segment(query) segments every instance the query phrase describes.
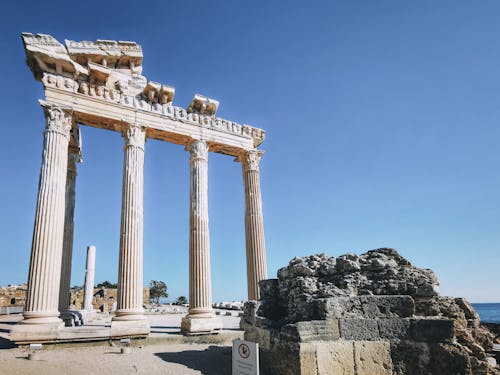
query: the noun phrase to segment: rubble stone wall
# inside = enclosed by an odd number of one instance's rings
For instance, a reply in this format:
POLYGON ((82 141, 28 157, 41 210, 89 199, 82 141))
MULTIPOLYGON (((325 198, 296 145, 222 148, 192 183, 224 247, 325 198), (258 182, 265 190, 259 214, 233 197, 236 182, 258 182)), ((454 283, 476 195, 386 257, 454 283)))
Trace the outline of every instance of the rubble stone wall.
MULTIPOLYGON (((117 299, 117 288, 94 288, 94 295, 92 301, 93 307, 95 310, 99 310, 103 312, 110 312, 112 308, 113 304, 117 299)), ((77 289, 72 289, 71 294, 70 303, 73 309, 79 310, 83 309, 83 305, 84 291, 82 287, 77 289)), ((144 286, 143 291, 143 304, 149 304, 150 299, 149 296, 149 288, 144 286)))
POLYGON ((322 254, 293 259, 288 265, 278 271, 278 278, 260 281, 261 300, 246 302, 243 320, 245 339, 259 343, 261 351, 262 374, 287 374, 418 375, 484 375, 500 373, 488 352, 492 347, 494 335, 480 326, 479 316, 465 299, 439 296, 437 279, 431 270, 415 268, 393 249, 378 249, 359 256, 348 254, 335 258, 322 254))

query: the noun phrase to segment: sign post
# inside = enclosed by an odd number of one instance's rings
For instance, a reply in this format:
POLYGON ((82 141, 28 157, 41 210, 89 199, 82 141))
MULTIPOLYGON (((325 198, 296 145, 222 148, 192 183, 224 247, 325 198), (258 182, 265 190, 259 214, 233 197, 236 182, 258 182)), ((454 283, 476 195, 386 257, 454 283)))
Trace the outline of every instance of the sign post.
POLYGON ((258 344, 253 342, 237 339, 233 340, 232 355, 232 375, 259 375, 259 353, 258 344))

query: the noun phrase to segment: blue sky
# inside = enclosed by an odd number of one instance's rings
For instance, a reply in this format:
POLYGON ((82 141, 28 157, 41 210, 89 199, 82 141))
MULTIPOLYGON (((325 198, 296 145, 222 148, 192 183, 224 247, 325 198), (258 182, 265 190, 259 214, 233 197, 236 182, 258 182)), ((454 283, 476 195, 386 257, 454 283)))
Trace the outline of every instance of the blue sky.
MULTIPOLYGON (((84 2, 53 1, 3 4, 0 19, 3 83, 1 94, 0 201, 0 285, 25 282, 27 276, 42 146, 43 116, 37 100, 43 97, 42 84, 35 81, 26 64, 20 32, 48 33, 60 40, 130 39, 142 45, 144 54, 143 73, 148 79, 177 87, 174 105, 187 106, 195 92, 220 100, 219 116, 266 129, 265 153, 261 167, 269 276, 293 257, 318 252, 339 255, 348 252, 359 253, 379 247, 393 247, 417 266, 432 268, 440 280, 442 294, 466 297, 475 302, 500 300, 498 273, 500 262, 500 41, 500 2, 492 0, 474 1, 436 1, 366 0, 362 1, 238 1, 84 2)), ((144 282, 157 279, 166 281, 172 298, 188 294, 188 225, 189 173, 188 153, 178 146, 148 139, 145 160, 145 205, 144 282)), ((119 134, 82 126, 84 159, 78 175, 72 284, 83 284, 86 245, 97 245, 96 282, 117 279, 123 141, 119 134)), ((209 161, 209 202, 212 256, 213 300, 243 299, 246 295, 244 243, 244 198, 240 165, 227 156, 212 154, 209 161)))

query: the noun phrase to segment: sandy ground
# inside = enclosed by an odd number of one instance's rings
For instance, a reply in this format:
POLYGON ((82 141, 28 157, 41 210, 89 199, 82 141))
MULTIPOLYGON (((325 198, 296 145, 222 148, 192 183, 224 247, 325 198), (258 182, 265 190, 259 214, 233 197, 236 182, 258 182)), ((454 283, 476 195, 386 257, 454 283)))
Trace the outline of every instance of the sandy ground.
POLYGON ((12 347, 11 343, 5 339, 12 324, 19 320, 19 315, 0 316, 0 374, 40 375, 63 374, 79 375, 98 374, 171 374, 187 375, 191 374, 222 375, 231 374, 231 342, 233 338, 242 337, 242 332, 238 330, 239 318, 234 311, 232 316, 222 316, 225 330, 219 335, 186 338, 180 335, 180 322, 183 314, 147 315, 151 325, 151 336, 147 339, 134 341, 129 354, 120 354, 122 344, 118 343, 101 342, 77 344, 44 345, 42 350, 36 352, 37 360, 28 360, 29 349, 25 347, 12 347))

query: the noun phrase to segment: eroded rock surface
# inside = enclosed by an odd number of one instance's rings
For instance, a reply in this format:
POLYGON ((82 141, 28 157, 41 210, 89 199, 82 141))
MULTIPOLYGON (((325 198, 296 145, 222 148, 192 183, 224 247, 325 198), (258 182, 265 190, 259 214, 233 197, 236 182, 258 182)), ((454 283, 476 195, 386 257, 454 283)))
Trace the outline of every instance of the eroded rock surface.
POLYGON ((414 267, 394 249, 382 248, 360 255, 350 254, 334 257, 321 254, 292 259, 287 266, 278 270, 278 278, 260 281, 261 301, 249 301, 245 307, 244 323, 246 339, 260 343, 263 372, 275 374, 333 374, 343 369, 341 373, 359 375, 387 374, 402 375, 475 375, 500 374, 492 358, 488 354, 492 347, 494 335, 480 325, 479 316, 465 299, 439 296, 438 280, 431 270, 414 267))

